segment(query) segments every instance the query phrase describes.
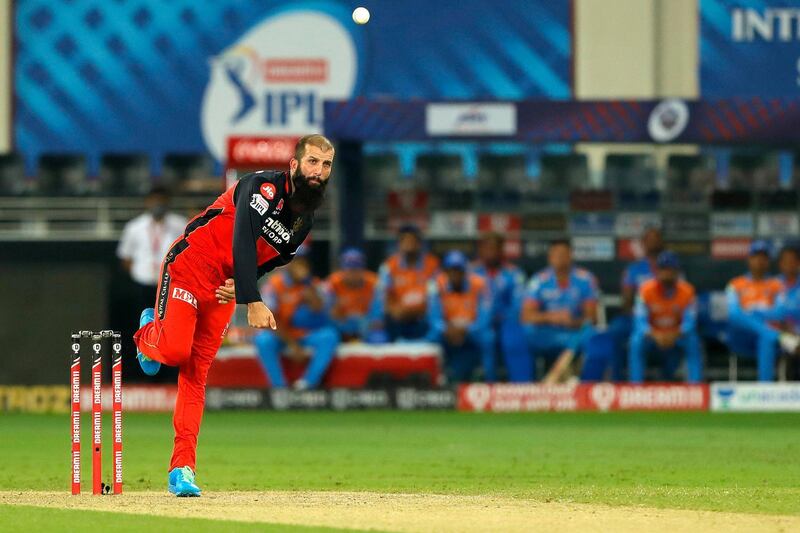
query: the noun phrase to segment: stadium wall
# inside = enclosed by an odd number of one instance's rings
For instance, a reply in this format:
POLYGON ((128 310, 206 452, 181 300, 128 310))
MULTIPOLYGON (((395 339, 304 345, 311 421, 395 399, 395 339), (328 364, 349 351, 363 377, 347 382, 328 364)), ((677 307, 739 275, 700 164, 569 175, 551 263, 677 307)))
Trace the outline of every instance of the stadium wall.
POLYGON ((698 97, 698 9, 696 0, 617 0, 613 2, 598 2, 594 0, 576 0, 574 6, 574 41, 575 95, 577 99, 603 99, 636 98, 649 99, 669 96, 687 98, 698 97))
MULTIPOLYGON (((574 0, 574 95, 581 100, 629 98, 651 99, 665 97, 697 98, 699 94, 698 67, 698 11, 697 0, 618 0, 614 2, 598 2, 594 0, 574 0)), ((666 150, 650 145, 625 145, 585 144, 576 146, 576 150, 587 155, 593 180, 598 181, 602 175, 606 153, 612 149, 616 153, 653 153, 657 164, 663 166, 668 155, 666 150)), ((696 153, 697 147, 670 145, 669 153, 696 153)))
POLYGON ((614 2, 598 2, 591 0, 580 0, 574 3, 574 34, 575 96, 579 99, 608 98, 646 98, 654 95, 654 65, 655 61, 654 22, 654 1, 618 0, 614 2))
POLYGON ((12 118, 11 109, 13 94, 11 89, 12 43, 12 9, 10 0, 1 0, 0 5, 0 152, 9 151, 12 146, 11 130, 12 126, 11 122, 12 118))
MULTIPOLYGON (((0 385, 25 384, 49 385, 64 384, 69 352, 69 334, 75 330, 119 328, 125 333, 125 354, 131 354, 132 332, 137 314, 135 292, 115 255, 116 241, 38 241, 0 241, 0 345, 3 349, 0 365, 0 385)), ((126 380, 133 370, 132 365, 124 365, 123 375, 126 380)))

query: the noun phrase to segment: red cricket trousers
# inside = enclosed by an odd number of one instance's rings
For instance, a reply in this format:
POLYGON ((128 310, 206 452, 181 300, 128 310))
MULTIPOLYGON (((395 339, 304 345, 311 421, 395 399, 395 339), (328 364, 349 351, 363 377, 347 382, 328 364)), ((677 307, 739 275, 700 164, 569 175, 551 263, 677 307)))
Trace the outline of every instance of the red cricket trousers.
POLYGON ((188 466, 195 470, 197 440, 203 414, 207 373, 221 344, 236 303, 220 304, 216 299, 215 290, 224 283, 224 276, 218 266, 210 265, 205 255, 193 250, 185 239, 179 239, 173 245, 163 262, 155 306, 155 320, 138 330, 133 338, 142 354, 162 363, 179 368, 178 390, 173 420, 175 434, 173 452, 169 468, 188 466))

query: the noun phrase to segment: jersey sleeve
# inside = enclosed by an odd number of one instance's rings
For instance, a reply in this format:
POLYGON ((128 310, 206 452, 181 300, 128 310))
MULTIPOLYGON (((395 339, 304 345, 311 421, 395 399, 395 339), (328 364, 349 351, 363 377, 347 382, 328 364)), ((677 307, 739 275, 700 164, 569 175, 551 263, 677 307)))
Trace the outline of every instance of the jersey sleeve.
POLYGON ((764 319, 771 321, 781 321, 785 320, 788 314, 787 311, 787 290, 783 290, 778 293, 773 306, 764 314, 764 319))
POLYGON ((733 318, 738 317, 742 310, 740 306, 739 297, 737 290, 733 283, 729 283, 726 288, 725 295, 726 293, 726 299, 728 315, 729 319, 733 318))
POLYGON ((257 283, 260 274, 257 261, 256 243, 259 236, 265 210, 259 202, 264 200, 261 196, 259 188, 262 181, 256 173, 243 178, 238 182, 235 194, 235 213, 233 239, 233 261, 237 303, 244 304, 261 301, 257 283))
POLYGON ((634 274, 632 265, 628 265, 625 269, 623 273, 621 284, 623 288, 628 289, 636 289, 636 282, 634 274))
POLYGON ((428 336, 429 340, 436 341, 440 339, 446 329, 446 323, 439 295, 439 291, 435 280, 429 280, 427 287, 427 319, 429 327, 428 336))
POLYGON ((695 331, 697 323, 697 303, 696 298, 693 293, 689 302, 684 310, 681 323, 680 331, 683 335, 695 331))
POLYGON ((476 320, 469 328, 470 332, 480 334, 488 330, 491 326, 492 307, 491 294, 487 286, 485 286, 479 295, 477 303, 477 309, 476 320))
POLYGON ((542 305, 541 290, 541 281, 540 276, 534 275, 529 282, 527 287, 524 292, 523 301, 524 305, 529 306, 533 306, 538 309, 542 305))
POLYGON ((391 285, 391 273, 388 265, 385 262, 379 269, 377 282, 373 293, 373 297, 368 314, 370 321, 379 321, 383 320, 386 304, 387 293, 391 285))
POLYGON ((591 302, 598 303, 600 296, 599 284, 596 277, 592 274, 587 272, 586 282, 584 288, 581 304, 584 305, 591 302))
POLYGON ((649 322, 649 309, 640 290, 634 305, 634 334, 643 335, 650 333, 651 329, 649 322))

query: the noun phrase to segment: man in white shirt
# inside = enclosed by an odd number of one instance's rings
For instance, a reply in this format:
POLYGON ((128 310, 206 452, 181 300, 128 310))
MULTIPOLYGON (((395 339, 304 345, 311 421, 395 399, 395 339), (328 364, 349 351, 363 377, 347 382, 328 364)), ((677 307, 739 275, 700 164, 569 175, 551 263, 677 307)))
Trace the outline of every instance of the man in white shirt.
POLYGON ((128 272, 138 289, 139 303, 136 308, 151 307, 155 301, 158 282, 160 275, 161 263, 173 242, 182 234, 188 221, 184 216, 169 212, 170 195, 166 187, 154 186, 145 198, 146 212, 129 221, 124 228, 117 250, 117 255, 121 261, 123 269, 128 272))

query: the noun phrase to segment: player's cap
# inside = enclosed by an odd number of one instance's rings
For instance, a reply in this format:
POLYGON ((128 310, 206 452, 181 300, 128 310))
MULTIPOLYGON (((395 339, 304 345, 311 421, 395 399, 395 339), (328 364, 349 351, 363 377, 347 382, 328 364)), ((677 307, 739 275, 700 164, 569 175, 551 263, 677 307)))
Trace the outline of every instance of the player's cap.
POLYGON ((365 256, 358 248, 347 248, 342 253, 340 257, 340 264, 343 269, 363 269, 365 266, 365 256))
POLYGON ((407 223, 400 226, 398 230, 398 236, 402 236, 404 234, 412 234, 421 239, 421 230, 416 224, 407 223))
POLYGON ((451 269, 466 270, 468 263, 467 258, 463 252, 456 250, 452 250, 446 254, 443 260, 443 268, 447 269, 451 269))
POLYGON ((767 241, 763 240, 756 240, 751 243, 749 251, 749 255, 751 256, 759 254, 764 254, 769 256, 771 252, 771 246, 767 241))
POLYGON ((656 266, 659 268, 666 268, 678 270, 680 267, 680 262, 677 255, 671 251, 662 251, 658 256, 656 262, 656 266))

